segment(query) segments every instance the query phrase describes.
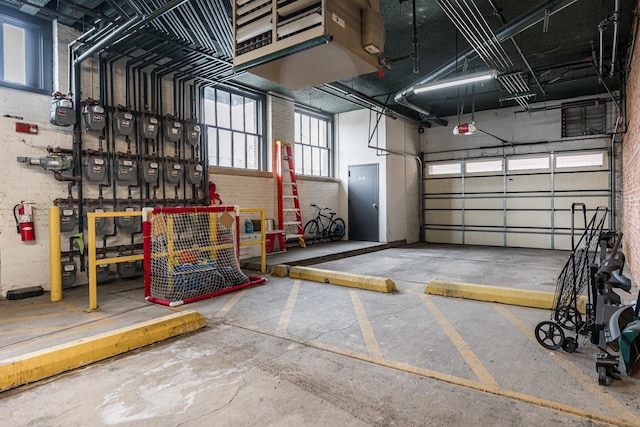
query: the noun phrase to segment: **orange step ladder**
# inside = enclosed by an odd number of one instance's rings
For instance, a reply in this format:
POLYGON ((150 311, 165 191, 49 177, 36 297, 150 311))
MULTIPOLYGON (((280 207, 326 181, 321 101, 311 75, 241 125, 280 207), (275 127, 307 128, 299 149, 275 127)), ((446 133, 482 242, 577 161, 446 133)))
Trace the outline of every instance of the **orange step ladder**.
POLYGON ((297 239, 301 247, 305 247, 302 219, 299 200, 298 187, 296 177, 291 143, 276 141, 276 155, 277 163, 276 167, 277 179, 278 201, 278 229, 285 231, 285 241, 297 239))

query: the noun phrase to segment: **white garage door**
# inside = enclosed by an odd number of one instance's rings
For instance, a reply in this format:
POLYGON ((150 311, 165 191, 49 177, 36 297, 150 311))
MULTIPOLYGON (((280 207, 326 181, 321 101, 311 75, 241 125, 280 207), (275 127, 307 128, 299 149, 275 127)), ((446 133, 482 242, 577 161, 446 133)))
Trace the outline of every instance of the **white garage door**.
POLYGON ((598 206, 610 206, 610 165, 608 153, 604 151, 574 152, 563 153, 452 161, 425 164, 424 223, 426 242, 555 249, 571 249, 571 233, 572 219, 578 235, 584 225, 582 208, 577 205, 579 213, 571 214, 571 204, 582 203, 587 206, 587 221, 598 206))

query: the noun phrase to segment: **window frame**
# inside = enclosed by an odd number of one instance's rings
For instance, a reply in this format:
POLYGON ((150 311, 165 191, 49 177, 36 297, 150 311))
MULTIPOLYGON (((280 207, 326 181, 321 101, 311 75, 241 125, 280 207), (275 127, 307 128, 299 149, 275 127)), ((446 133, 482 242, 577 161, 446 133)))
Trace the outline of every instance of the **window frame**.
POLYGON ((304 176, 308 176, 324 178, 333 178, 335 169, 334 160, 334 118, 333 114, 325 113, 310 109, 300 105, 296 105, 294 111, 294 157, 296 174, 304 176), (311 131, 311 127, 312 119, 326 123, 326 146, 322 146, 320 142, 322 138, 320 126, 318 126, 317 140, 317 144, 312 143, 313 135, 311 131), (309 122, 309 133, 308 142, 302 141, 302 127, 303 117, 307 117, 309 122), (319 156, 318 163, 319 173, 314 173, 314 150, 319 151, 319 156), (326 174, 324 172, 322 162, 322 152, 326 152, 327 160, 326 174), (298 115, 300 118, 300 135, 297 131, 297 125, 298 115), (307 159, 305 153, 311 153, 311 158, 307 159), (311 171, 307 174, 305 171, 311 171), (307 166, 307 161, 310 162, 307 166))
POLYGON ((265 141, 266 105, 266 98, 264 94, 228 85, 219 85, 202 88, 203 110, 203 123, 206 130, 207 160, 207 166, 252 171, 267 171, 267 145, 265 141), (231 143, 229 150, 231 157, 231 165, 220 165, 220 133, 229 134, 231 143), (228 124, 220 127, 218 113, 218 96, 225 96, 220 94, 225 94, 229 101, 228 124), (257 139, 257 168, 247 167, 249 160, 247 145, 249 139, 257 139), (242 98, 242 107, 243 113, 242 130, 235 128, 238 124, 234 117, 232 105, 234 99, 242 98), (243 167, 236 162, 237 148, 234 143, 237 137, 242 137, 244 141, 244 158, 240 161, 243 167), (247 131, 247 105, 255 102, 255 116, 252 121, 251 128, 255 127, 255 131, 247 131), (215 132, 215 151, 210 145, 214 142, 209 137, 211 131, 215 132), (214 108, 214 112, 207 112, 206 106, 209 100, 214 108), (207 95, 207 91, 213 91, 212 100, 207 95), (210 124, 209 118, 215 122, 210 124), (212 155, 216 157, 212 163, 212 155))
MULTIPOLYGON (((0 28, 6 24, 20 28, 25 31, 25 84, 5 81, 4 70, 5 60, 4 55, 0 55, 0 87, 4 87, 17 90, 49 95, 53 92, 53 80, 54 76, 53 69, 53 22, 13 10, 5 6, 0 6, 0 28)), ((0 47, 4 44, 4 31, 0 29, 0 47)))

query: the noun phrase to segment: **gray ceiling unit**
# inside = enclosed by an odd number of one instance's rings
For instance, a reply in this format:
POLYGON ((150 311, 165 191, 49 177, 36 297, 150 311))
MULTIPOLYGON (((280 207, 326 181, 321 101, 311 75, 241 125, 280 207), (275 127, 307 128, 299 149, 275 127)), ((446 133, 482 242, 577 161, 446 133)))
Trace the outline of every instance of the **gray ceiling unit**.
POLYGON ((234 66, 236 71, 245 70, 294 90, 310 87, 376 71, 379 66, 377 53, 383 51, 384 31, 377 1, 337 0, 234 0, 233 26, 234 40, 234 66))

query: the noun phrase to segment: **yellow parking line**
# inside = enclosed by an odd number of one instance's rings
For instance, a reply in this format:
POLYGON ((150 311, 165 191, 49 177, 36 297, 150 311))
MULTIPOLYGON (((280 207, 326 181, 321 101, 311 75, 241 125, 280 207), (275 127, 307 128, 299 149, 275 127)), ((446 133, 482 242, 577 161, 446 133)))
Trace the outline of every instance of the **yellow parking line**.
POLYGON ((350 291, 352 302, 363 336, 368 353, 375 358, 383 358, 383 355, 376 338, 372 327, 370 323, 363 305, 356 291, 350 291))
MULTIPOLYGON (((608 394, 603 392, 602 386, 598 386, 594 383, 593 378, 589 378, 572 363, 562 356, 558 357, 550 355, 553 360, 570 375, 579 382, 581 386, 593 396, 597 398, 607 406, 615 413, 619 414, 621 418, 632 421, 634 425, 640 425, 640 417, 630 411, 615 398, 608 394)), ((496 310, 514 325, 524 335, 533 342, 539 345, 535 337, 533 329, 526 325, 518 318, 508 311, 503 305, 497 304, 492 304, 496 310)))
POLYGON ((282 313, 276 330, 276 334, 281 335, 286 335, 286 333, 297 299, 301 282, 300 280, 295 280, 286 303, 284 309, 282 313))
POLYGON ((56 331, 61 328, 55 327, 45 327, 43 328, 39 328, 17 329, 13 329, 9 331, 0 332, 0 336, 16 335, 17 336, 33 333, 48 333, 56 331))
POLYGON ((50 341, 80 333, 93 328, 102 327, 115 323, 115 320, 108 318, 94 321, 77 326, 56 328, 60 332, 54 332, 38 338, 32 339, 13 345, 6 347, 6 349, 13 350, 41 343, 50 341))
POLYGON ((0 320, 0 324, 4 323, 8 323, 21 322, 40 319, 52 318, 53 317, 68 316, 71 314, 67 312, 62 312, 60 313, 53 313, 37 315, 20 317, 8 318, 0 320))
POLYGON ((595 422, 624 427, 637 427, 639 424, 628 419, 610 417, 596 412, 585 411, 576 407, 510 390, 487 384, 431 370, 426 368, 418 367, 401 362, 373 357, 360 352, 336 347, 313 340, 301 341, 274 335, 272 331, 265 330, 257 326, 235 321, 225 320, 223 323, 258 333, 298 343, 309 347, 369 363, 383 367, 458 386, 504 398, 541 407, 546 409, 559 411, 591 423, 595 422))
POLYGON ((420 296, 451 341, 468 364, 480 381, 482 383, 492 387, 499 388, 498 384, 479 359, 456 330, 446 318, 430 300, 428 296, 424 294, 420 296))
POLYGON ((214 315, 214 318, 223 318, 245 294, 249 289, 242 289, 244 290, 237 291, 233 297, 214 315))

